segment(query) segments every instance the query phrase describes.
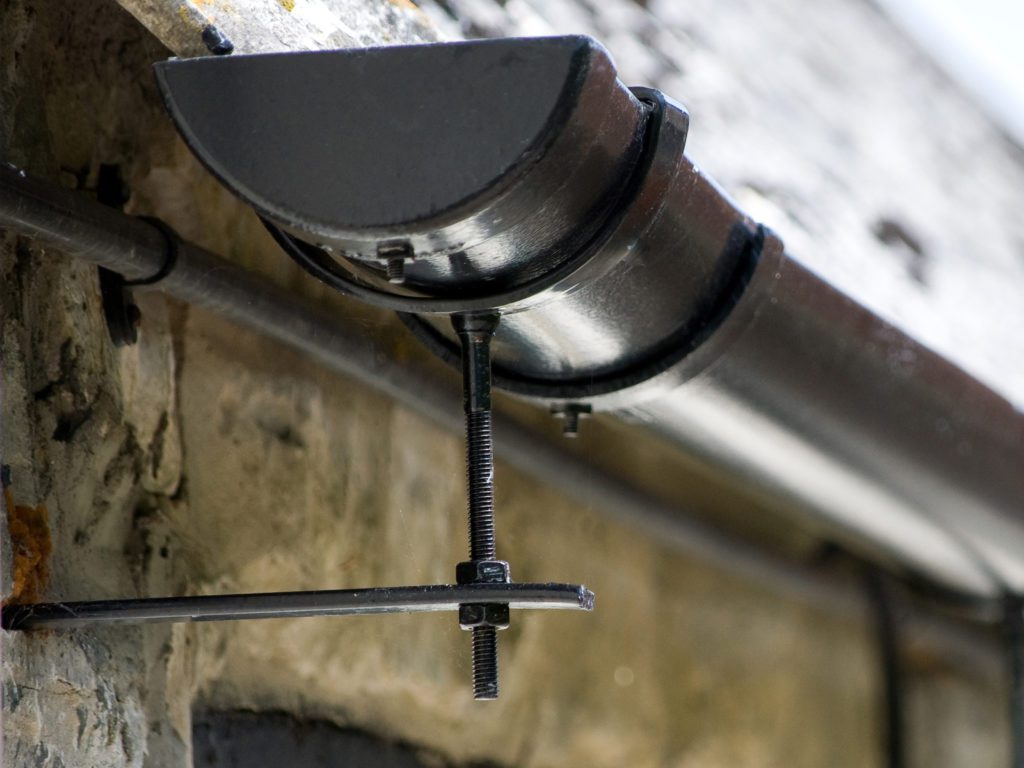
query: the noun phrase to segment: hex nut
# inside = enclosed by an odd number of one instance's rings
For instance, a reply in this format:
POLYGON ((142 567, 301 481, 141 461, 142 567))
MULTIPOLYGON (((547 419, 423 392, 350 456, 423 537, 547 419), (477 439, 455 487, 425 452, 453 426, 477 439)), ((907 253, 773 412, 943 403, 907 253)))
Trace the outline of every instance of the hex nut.
POLYGON ((461 585, 466 584, 486 584, 511 583, 509 564, 505 561, 493 560, 475 560, 458 563, 456 567, 456 583, 461 585))
POLYGON ((459 608, 459 622, 462 629, 467 630, 479 627, 494 627, 502 630, 509 626, 510 618, 509 604, 461 604, 459 608))

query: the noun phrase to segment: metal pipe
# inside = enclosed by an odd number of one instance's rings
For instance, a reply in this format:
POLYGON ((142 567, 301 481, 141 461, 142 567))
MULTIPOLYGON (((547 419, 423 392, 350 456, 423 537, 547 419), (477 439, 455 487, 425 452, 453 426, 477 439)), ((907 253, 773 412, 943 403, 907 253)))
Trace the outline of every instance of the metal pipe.
MULTIPOLYGON (((356 327, 343 328, 336 314, 311 302, 300 302, 293 294, 268 279, 184 240, 178 243, 175 267, 165 278, 141 290, 159 290, 178 299, 216 313, 311 355, 332 369, 352 377, 421 412, 450 429, 461 430, 459 391, 445 371, 423 369, 410 379, 409 372, 390 358, 384 345, 356 327)), ((167 241, 159 229, 144 221, 90 201, 83 196, 30 178, 10 168, 0 168, 0 226, 33 238, 47 246, 123 274, 128 279, 144 279, 162 271, 167 257, 167 241)))

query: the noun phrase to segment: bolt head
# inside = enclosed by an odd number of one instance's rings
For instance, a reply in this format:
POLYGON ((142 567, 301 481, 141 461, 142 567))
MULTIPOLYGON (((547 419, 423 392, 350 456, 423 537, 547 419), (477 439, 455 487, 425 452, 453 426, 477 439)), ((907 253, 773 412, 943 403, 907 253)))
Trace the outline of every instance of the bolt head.
POLYGON ((511 583, 509 564, 505 561, 493 560, 476 560, 458 563, 456 567, 456 583, 460 585, 482 583, 488 584, 503 583, 511 583))
POLYGON ((461 604, 459 608, 459 621, 461 629, 468 630, 480 627, 494 627, 500 629, 508 628, 510 621, 510 610, 508 604, 461 604))

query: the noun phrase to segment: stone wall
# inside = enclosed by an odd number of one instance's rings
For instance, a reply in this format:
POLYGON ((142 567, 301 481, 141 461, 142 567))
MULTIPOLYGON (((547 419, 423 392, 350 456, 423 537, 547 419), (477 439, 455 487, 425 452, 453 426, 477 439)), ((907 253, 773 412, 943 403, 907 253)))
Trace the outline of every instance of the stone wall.
MULTIPOLYGON (((502 465, 498 465, 499 547, 518 579, 583 581, 600 596, 594 615, 526 614, 502 635, 503 695, 496 704, 473 703, 469 686, 468 640, 450 615, 368 617, 2 634, 4 766, 190 766, 191 713, 199 709, 283 711, 344 724, 423 748, 447 761, 532 766, 871 766, 883 764, 879 668, 871 623, 863 611, 838 612, 688 557, 502 465)), ((158 294, 139 295, 143 318, 139 345, 115 349, 103 321, 96 270, 8 233, 0 238, 0 307, 3 463, 11 467, 5 554, 33 562, 46 600, 328 588, 449 581, 465 546, 461 441, 376 393, 318 367, 293 351, 158 294)), ((331 297, 278 254, 251 214, 227 195, 190 157, 162 112, 149 67, 170 54, 136 19, 110 0, 64 3, 12 0, 0 8, 0 160, 112 203, 126 194, 128 212, 163 216, 181 235, 262 272, 374 333, 402 338, 392 319, 331 297)), ((1005 762, 1003 707, 990 645, 983 645, 985 663, 966 668, 932 651, 906 649, 914 756, 920 765, 999 765, 1005 762)), ((346 43, 430 38, 432 23, 386 3, 350 3, 346 43)), ((4 592, 24 596, 32 581, 7 569, 4 592)), ((218 5, 183 4, 191 14, 218 5)))

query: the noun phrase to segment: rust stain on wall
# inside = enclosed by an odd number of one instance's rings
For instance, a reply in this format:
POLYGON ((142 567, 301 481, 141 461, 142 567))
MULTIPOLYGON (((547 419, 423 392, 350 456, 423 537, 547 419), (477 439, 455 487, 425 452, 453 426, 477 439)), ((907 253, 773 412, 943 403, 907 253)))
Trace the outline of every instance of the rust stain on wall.
POLYGON ((16 505, 5 475, 3 491, 13 555, 11 593, 7 602, 11 604, 38 601, 48 581, 50 573, 49 559, 52 552, 52 544, 46 507, 42 505, 36 506, 16 505))

